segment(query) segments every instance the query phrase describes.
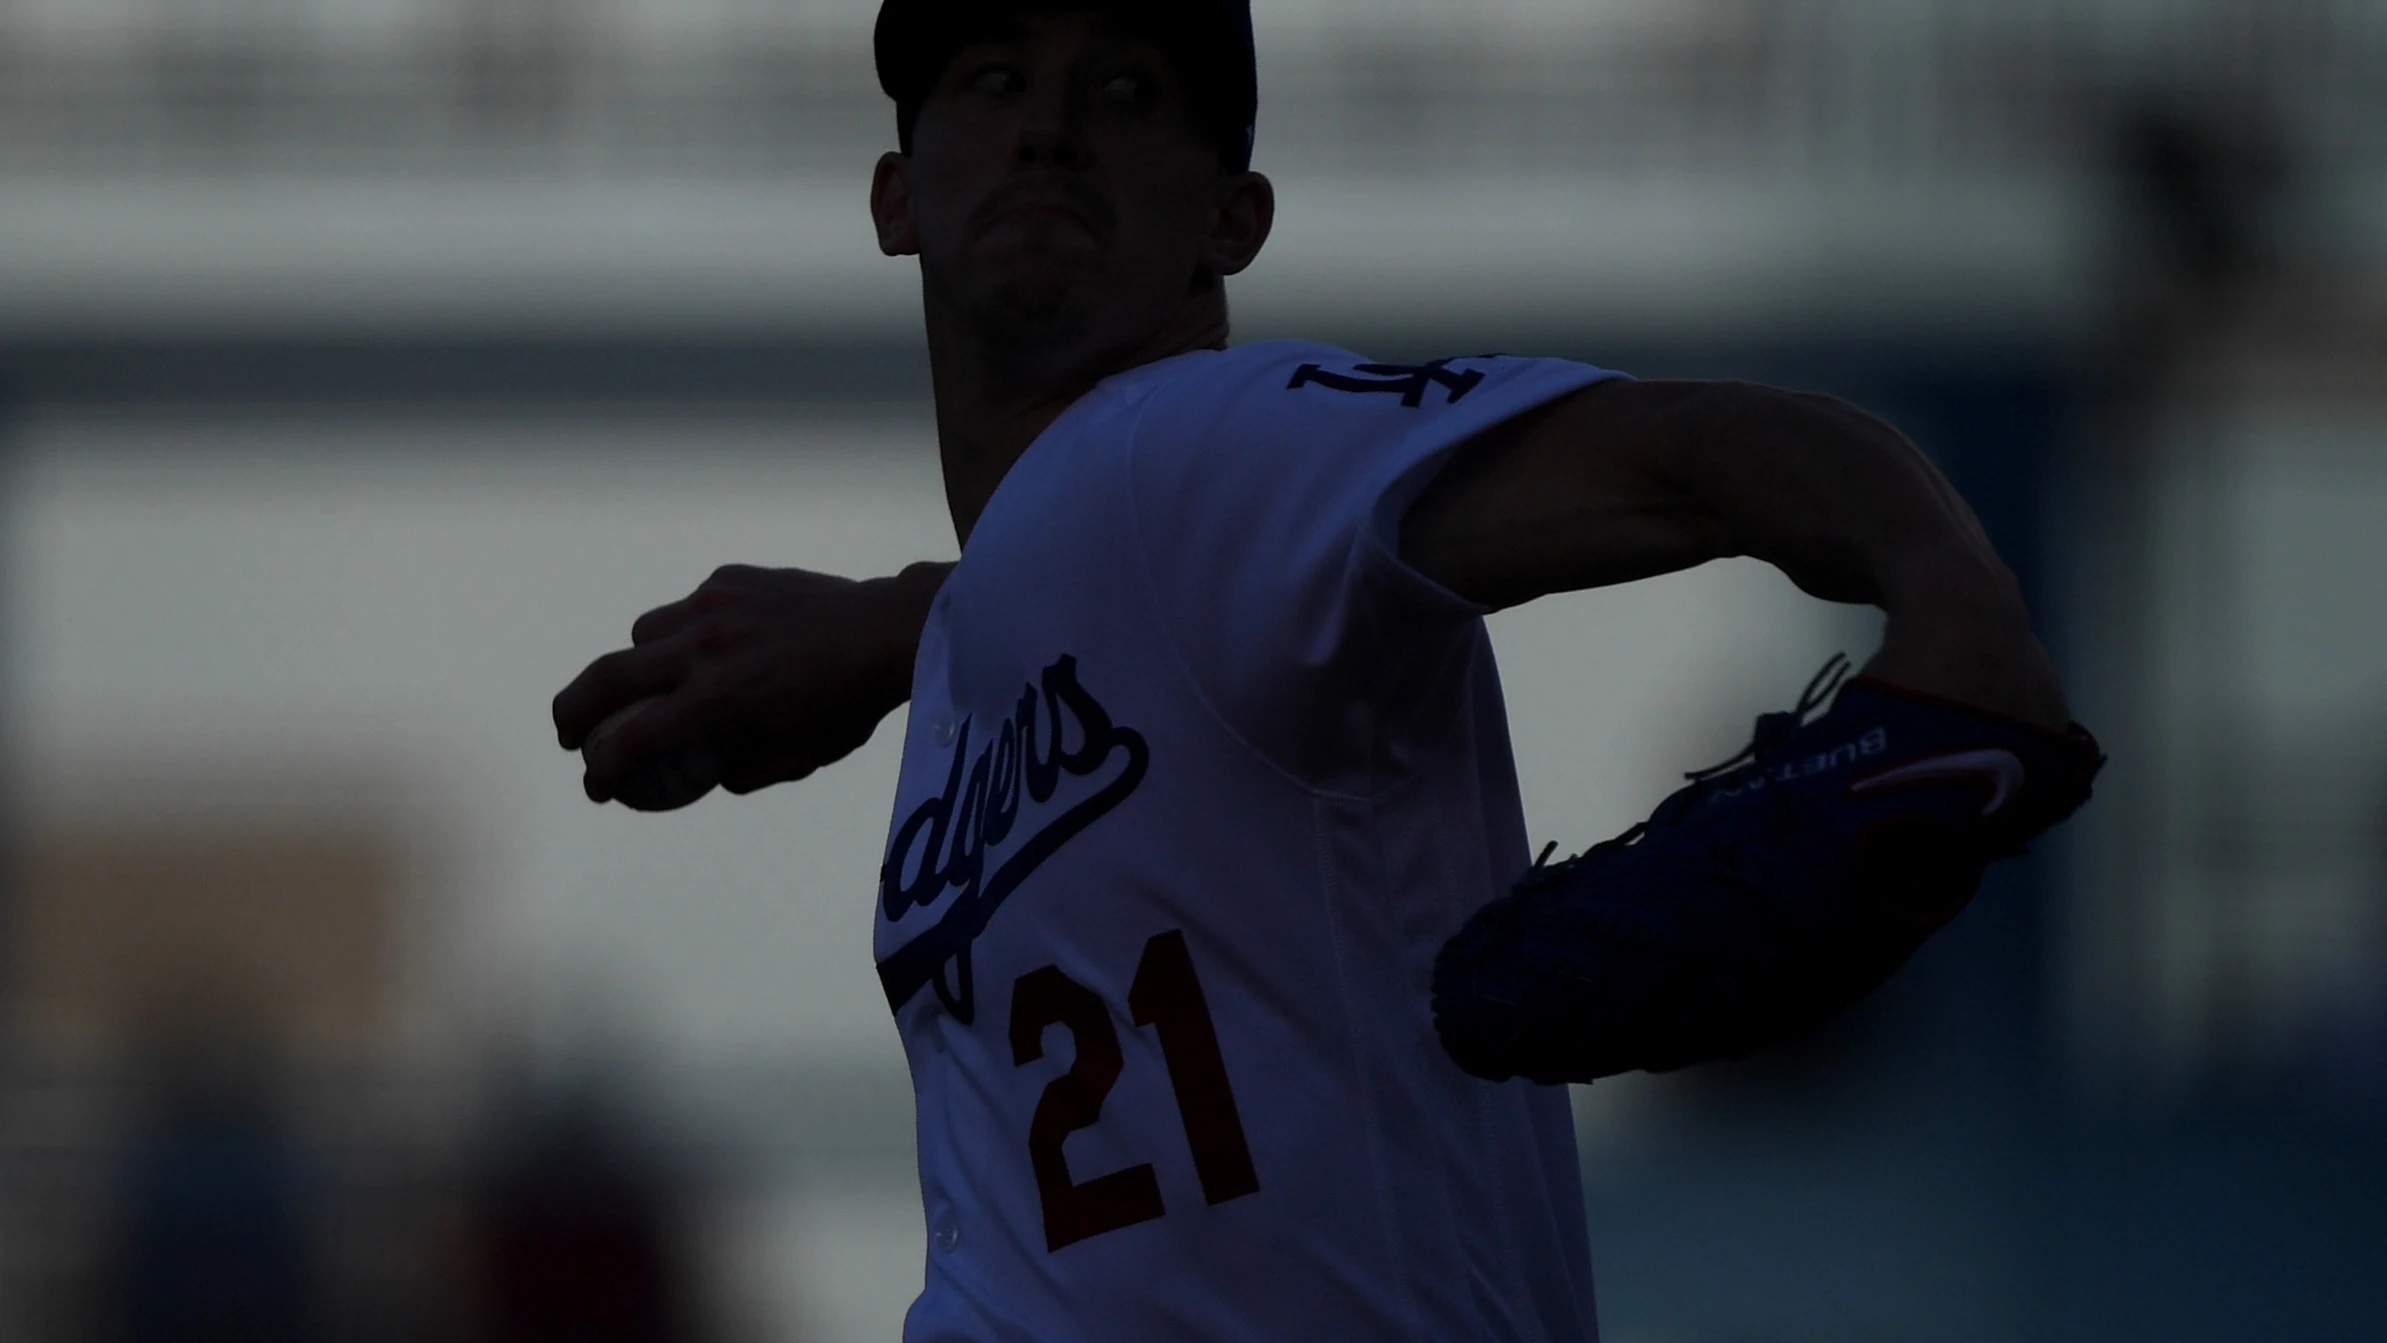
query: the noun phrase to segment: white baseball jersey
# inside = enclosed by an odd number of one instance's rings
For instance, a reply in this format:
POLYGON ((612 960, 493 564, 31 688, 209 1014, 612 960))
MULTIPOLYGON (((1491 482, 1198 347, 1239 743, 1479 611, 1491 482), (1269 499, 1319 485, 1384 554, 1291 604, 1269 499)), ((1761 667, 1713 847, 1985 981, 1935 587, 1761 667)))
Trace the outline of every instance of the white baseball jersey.
POLYGON ((1311 343, 1269 343, 1170 358, 1105 381, 1030 445, 988 503, 922 634, 876 932, 878 966, 911 1063, 928 1246, 925 1288, 904 1326, 907 1343, 1075 1343, 1079 1340, 1580 1340, 1594 1337, 1592 1282, 1570 1114, 1563 1089, 1476 1081, 1447 1061, 1430 1023, 1429 972, 1441 943, 1529 865, 1509 741, 1483 613, 1402 563, 1395 548, 1401 516, 1453 450, 1476 432, 1609 374, 1580 364, 1493 356, 1396 367, 1311 343))

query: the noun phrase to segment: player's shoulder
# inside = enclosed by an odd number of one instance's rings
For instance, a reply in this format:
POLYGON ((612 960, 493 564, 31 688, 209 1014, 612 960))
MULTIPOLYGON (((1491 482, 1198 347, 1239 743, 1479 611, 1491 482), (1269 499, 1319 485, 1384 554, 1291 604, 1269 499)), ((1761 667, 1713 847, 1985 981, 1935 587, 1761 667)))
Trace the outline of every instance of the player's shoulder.
POLYGON ((1146 429, 1220 425, 1223 420, 1296 432, 1316 432, 1333 423, 1386 429, 1453 410, 1474 410, 1490 402, 1506 401, 1541 385, 1573 384, 1612 375, 1570 361, 1487 354, 1445 357, 1411 362, 1387 361, 1318 341, 1272 340, 1185 354, 1151 364, 1112 381, 1112 388, 1140 410, 1146 429))
POLYGON ((1187 400, 1216 401, 1219 397, 1281 387, 1304 362, 1339 363, 1360 361, 1360 356, 1317 341, 1272 340, 1188 352, 1147 364, 1110 380, 1107 388, 1134 400, 1187 400))
POLYGON ((1112 380, 1119 389, 1142 395, 1179 394, 1209 395, 1232 390, 1297 391, 1307 384, 1333 388, 1346 381, 1366 380, 1369 385, 1356 390, 1373 390, 1376 383, 1407 383, 1417 375, 1452 370, 1445 376, 1453 383, 1473 383, 1470 373, 1485 376, 1520 365, 1554 362, 1522 359, 1506 354, 1480 354, 1411 362, 1386 361, 1320 341, 1280 339, 1195 351, 1151 363, 1112 380))

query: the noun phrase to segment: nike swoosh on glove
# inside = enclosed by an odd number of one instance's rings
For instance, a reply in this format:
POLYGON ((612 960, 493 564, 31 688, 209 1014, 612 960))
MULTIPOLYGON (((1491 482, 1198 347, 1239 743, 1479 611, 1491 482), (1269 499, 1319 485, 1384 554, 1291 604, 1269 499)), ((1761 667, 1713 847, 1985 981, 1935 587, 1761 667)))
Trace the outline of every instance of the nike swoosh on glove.
POLYGON ((1731 762, 1700 774, 1627 833, 1557 864, 1539 860, 1507 896, 1479 910, 1439 953, 1433 976, 1433 1012, 1444 1048, 1462 1070, 1494 1081, 1520 1075, 1541 1083, 1582 1082, 1635 1069, 1662 1071, 1746 1053, 1809 1031, 1886 980, 1930 934, 1968 904, 1988 863, 2015 854, 2086 801, 2103 758, 2093 737, 2077 725, 2060 734, 1860 677, 1840 686, 1849 664, 1837 657, 1820 672, 1795 710, 1760 717, 1752 744, 1731 762), (1810 717, 1837 690, 1829 712, 1810 717))

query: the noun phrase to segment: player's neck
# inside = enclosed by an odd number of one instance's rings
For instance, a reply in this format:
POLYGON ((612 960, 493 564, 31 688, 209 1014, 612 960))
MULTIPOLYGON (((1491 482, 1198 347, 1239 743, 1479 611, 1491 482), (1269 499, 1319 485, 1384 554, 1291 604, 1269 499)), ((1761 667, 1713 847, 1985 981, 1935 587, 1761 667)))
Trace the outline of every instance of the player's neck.
POLYGON ((942 468, 948 503, 958 538, 965 547, 980 515, 1012 465, 1060 415, 1106 377, 1194 350, 1225 348, 1229 332, 1224 296, 1215 291, 1191 296, 1151 335, 1125 344, 1027 362, 990 348, 960 321, 930 308, 928 338, 942 468))

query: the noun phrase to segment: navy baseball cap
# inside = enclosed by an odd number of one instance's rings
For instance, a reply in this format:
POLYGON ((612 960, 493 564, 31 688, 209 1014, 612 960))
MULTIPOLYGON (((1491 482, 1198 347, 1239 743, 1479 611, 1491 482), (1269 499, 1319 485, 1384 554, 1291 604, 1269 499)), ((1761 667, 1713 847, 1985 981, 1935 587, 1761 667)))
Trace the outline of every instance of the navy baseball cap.
POLYGON ((909 154, 919 110, 953 58, 964 46, 1002 32, 1007 20, 1029 13, 1091 11, 1112 20, 1122 31, 1150 41, 1170 57, 1190 90, 1196 122, 1218 148, 1224 166, 1235 172, 1249 168, 1256 127, 1256 57, 1249 0, 884 0, 873 32, 876 67, 881 87, 897 104, 899 144, 909 154))

